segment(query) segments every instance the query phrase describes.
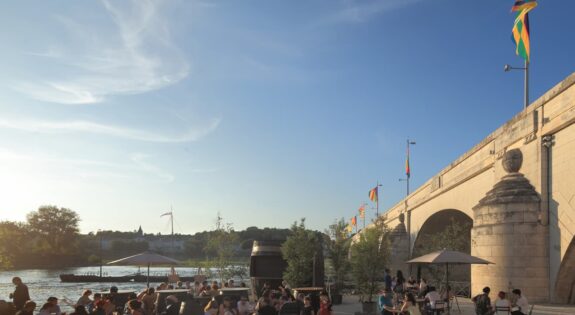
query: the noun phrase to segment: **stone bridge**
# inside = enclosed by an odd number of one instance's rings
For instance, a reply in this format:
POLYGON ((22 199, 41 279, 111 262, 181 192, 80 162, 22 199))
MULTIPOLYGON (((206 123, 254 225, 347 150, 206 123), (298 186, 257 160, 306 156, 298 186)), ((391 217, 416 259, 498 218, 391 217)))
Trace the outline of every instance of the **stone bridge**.
MULTIPOLYGON (((443 230, 454 221, 458 224, 467 224, 471 229, 469 235, 470 253, 495 263, 491 265, 476 265, 467 268, 472 294, 478 294, 484 286, 491 286, 492 292, 507 291, 511 288, 520 288, 531 302, 575 303, 575 72, 553 88, 448 166, 383 214, 387 224, 392 228, 394 237, 391 268, 406 271, 410 269, 404 262, 414 256, 414 248, 430 235, 443 230), (516 163, 522 156, 522 163, 516 163)), ((466 132, 474 132, 472 123, 466 132)))

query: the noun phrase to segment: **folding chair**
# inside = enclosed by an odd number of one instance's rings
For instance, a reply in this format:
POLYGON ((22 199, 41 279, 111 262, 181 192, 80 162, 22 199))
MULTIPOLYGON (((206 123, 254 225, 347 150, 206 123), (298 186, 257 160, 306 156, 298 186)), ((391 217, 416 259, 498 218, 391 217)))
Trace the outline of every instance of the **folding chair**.
POLYGON ((509 315, 511 313, 511 309, 510 307, 500 306, 496 306, 495 309, 495 314, 500 315, 509 315))

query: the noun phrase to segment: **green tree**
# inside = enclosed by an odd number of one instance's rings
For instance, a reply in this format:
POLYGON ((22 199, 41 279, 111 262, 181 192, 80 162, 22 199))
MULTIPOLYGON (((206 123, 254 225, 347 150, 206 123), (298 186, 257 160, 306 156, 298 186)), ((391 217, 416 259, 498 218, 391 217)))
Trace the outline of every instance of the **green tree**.
POLYGON ((363 230, 359 236, 359 240, 351 245, 351 262, 352 272, 355 279, 357 288, 362 295, 367 297, 367 302, 373 302, 373 297, 379 289, 378 279, 382 279, 385 266, 386 266, 390 256, 391 250, 390 231, 381 217, 375 221, 373 226, 363 230))
POLYGON ((209 235, 207 244, 205 248, 206 252, 216 255, 212 262, 213 266, 218 270, 219 276, 221 281, 224 281, 225 277, 227 276, 226 271, 232 264, 232 257, 234 257, 234 252, 238 245, 238 238, 237 234, 234 230, 232 224, 224 222, 219 212, 216 219, 216 228, 209 235))
POLYGON ((313 281, 313 272, 314 256, 321 247, 321 239, 316 232, 306 229, 305 224, 305 218, 302 218, 299 224, 295 221, 291 228, 291 234, 282 245, 282 255, 287 264, 287 268, 282 277, 293 287, 309 286, 313 281))
POLYGON ((14 267, 17 258, 26 251, 26 247, 29 243, 29 234, 23 224, 18 222, 2 221, 0 224, 0 269, 5 269, 14 267))
MULTIPOLYGON (((472 226, 469 222, 460 222, 451 217, 450 224, 441 231, 423 236, 414 250, 414 257, 424 255, 428 253, 445 249, 448 250, 470 253, 471 249, 470 235, 472 226)), ((432 278, 437 283, 442 283, 445 276, 445 269, 443 266, 431 265, 425 265, 421 268, 427 276, 432 278)), ((450 278, 465 281, 469 281, 469 266, 465 265, 455 265, 450 268, 450 278)))
POLYGON ((345 276, 345 271, 348 270, 349 264, 348 258, 351 241, 347 236, 345 219, 341 218, 329 226, 328 234, 330 239, 329 238, 327 249, 328 257, 334 272, 335 280, 335 289, 336 293, 339 293, 343 287, 343 284, 345 276))
POLYGON ((53 254, 61 254, 72 248, 75 243, 79 231, 78 226, 80 219, 77 213, 67 208, 59 208, 55 206, 42 206, 36 211, 32 212, 27 215, 28 224, 30 231, 39 235, 41 241, 47 244, 53 254))

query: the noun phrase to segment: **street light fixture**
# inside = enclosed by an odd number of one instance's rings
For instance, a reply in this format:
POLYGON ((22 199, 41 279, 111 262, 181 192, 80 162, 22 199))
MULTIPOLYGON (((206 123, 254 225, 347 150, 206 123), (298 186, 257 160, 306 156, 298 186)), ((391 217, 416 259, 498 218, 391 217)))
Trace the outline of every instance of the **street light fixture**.
POLYGON ((504 70, 505 72, 509 72, 512 70, 522 70, 525 72, 524 85, 524 110, 529 104, 529 64, 526 60, 525 65, 525 67, 514 67, 508 64, 504 64, 504 70))

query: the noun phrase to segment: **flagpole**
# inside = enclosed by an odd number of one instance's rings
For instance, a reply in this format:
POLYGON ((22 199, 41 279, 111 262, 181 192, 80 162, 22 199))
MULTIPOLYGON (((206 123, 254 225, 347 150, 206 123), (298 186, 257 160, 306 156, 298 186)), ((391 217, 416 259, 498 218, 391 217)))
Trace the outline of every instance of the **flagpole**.
POLYGON ((379 206, 378 208, 379 200, 379 183, 377 180, 376 189, 376 221, 379 216, 379 206))
POLYGON ((525 60, 525 73, 524 92, 524 109, 526 109, 529 105, 529 61, 527 60, 525 60))

